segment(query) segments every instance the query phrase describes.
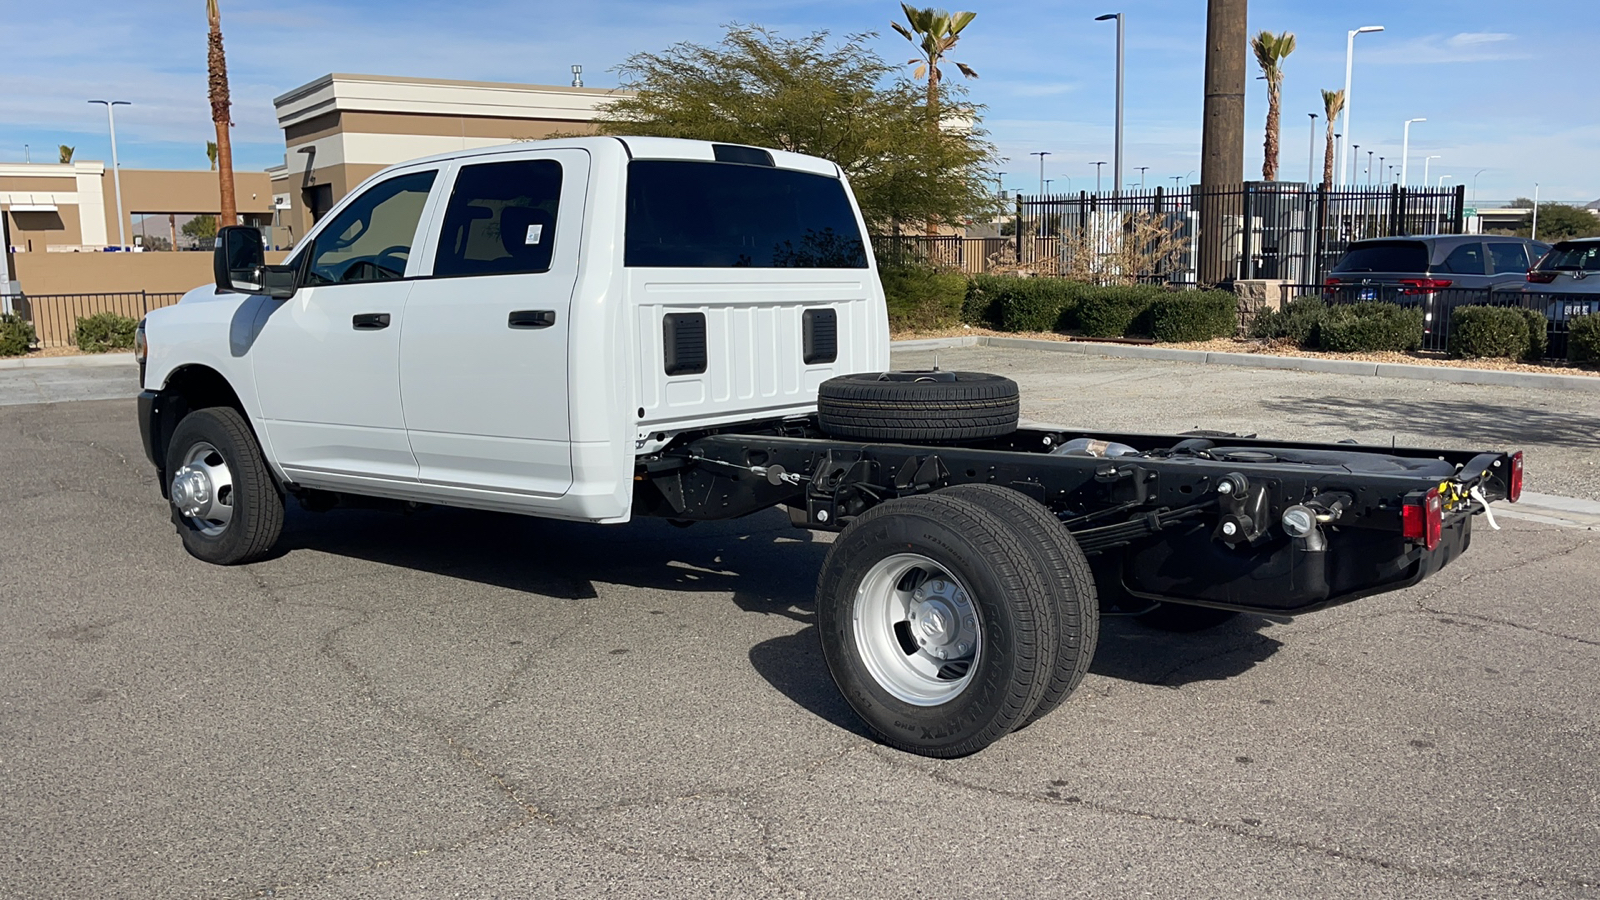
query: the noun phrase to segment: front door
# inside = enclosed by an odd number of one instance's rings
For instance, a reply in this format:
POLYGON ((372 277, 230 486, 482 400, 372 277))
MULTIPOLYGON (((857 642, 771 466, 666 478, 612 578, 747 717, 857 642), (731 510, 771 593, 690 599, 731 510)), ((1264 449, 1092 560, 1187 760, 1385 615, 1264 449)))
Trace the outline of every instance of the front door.
POLYGON ((407 429, 423 483, 517 495, 513 503, 532 509, 567 492, 572 482, 567 369, 571 300, 575 288, 589 159, 583 150, 556 150, 460 165, 445 206, 430 274, 413 285, 400 340, 400 385, 407 429))
POLYGON ((439 170, 431 168, 401 173, 367 188, 309 240, 305 282, 289 301, 264 303, 250 349, 262 424, 275 456, 289 478, 308 485, 357 489, 373 480, 416 482, 417 466, 406 436, 399 391, 399 346, 407 298, 414 282, 405 279, 420 220, 439 170))

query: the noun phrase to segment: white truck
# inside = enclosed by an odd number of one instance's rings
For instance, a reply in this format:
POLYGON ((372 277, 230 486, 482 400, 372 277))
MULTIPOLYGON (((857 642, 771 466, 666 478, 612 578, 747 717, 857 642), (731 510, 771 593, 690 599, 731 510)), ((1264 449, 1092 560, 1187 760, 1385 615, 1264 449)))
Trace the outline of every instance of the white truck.
POLYGON ((775 150, 672 139, 595 137, 508 145, 417 160, 378 172, 320 220, 284 265, 266 265, 258 230, 222 228, 215 253, 215 282, 148 316, 138 331, 140 431, 185 548, 198 559, 225 565, 257 560, 278 541, 289 498, 314 511, 349 503, 442 504, 605 524, 651 515, 686 522, 735 517, 782 505, 798 527, 838 531, 818 582, 817 610, 826 662, 849 703, 887 744, 933 757, 969 754, 1054 710, 1079 683, 1093 655, 1102 610, 1140 615, 1156 626, 1197 629, 1243 610, 1295 615, 1418 582, 1468 548, 1473 514, 1521 492, 1522 455, 1276 442, 1225 434, 1127 435, 1019 424, 1016 384, 984 373, 890 372, 886 311, 863 221, 841 170, 825 160, 775 150))

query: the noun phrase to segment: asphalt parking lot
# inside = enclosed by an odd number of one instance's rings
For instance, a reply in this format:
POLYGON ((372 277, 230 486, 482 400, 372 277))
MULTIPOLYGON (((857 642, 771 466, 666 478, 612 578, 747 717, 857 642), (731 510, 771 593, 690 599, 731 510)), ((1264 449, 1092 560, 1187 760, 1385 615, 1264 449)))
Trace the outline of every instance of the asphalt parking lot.
MULTIPOLYGON (((1057 713, 966 760, 932 761, 887 750, 867 738, 831 685, 817 645, 811 595, 827 538, 792 529, 781 512, 683 530, 655 520, 602 528, 439 509, 407 517, 364 512, 292 513, 280 556, 246 568, 209 568, 182 552, 138 443, 130 372, 105 366, 36 395, 120 398, 6 405, 24 389, 15 369, 0 374, 0 897, 145 897, 1351 897, 1355 899, 1600 896, 1600 532, 1511 519, 1496 533, 1479 523, 1469 554, 1419 587, 1289 621, 1245 616, 1207 633, 1176 636, 1109 619, 1086 685, 1057 713)), ((1001 371, 1021 381, 1030 418, 1129 430, 1231 429, 1294 438, 1528 449, 1530 491, 1600 500, 1600 396, 1079 357, 1015 350, 966 349, 897 354, 896 365, 1001 371)))

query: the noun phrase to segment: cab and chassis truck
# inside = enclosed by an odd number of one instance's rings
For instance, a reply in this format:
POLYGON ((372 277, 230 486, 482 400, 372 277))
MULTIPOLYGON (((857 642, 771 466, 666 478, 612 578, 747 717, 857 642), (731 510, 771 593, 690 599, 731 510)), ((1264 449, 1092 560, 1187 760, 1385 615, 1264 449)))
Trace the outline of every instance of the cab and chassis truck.
POLYGON ((1219 433, 1129 434, 1021 423, 1016 384, 999 376, 959 371, 891 372, 885 304, 862 218, 841 169, 826 160, 761 148, 655 138, 594 137, 507 145, 416 160, 378 172, 322 217, 283 265, 265 265, 261 232, 240 226, 218 233, 214 282, 147 316, 135 337, 143 384, 137 408, 144 444, 185 549, 219 566, 259 560, 278 542, 289 499, 315 511, 343 505, 448 505, 602 524, 650 515, 685 524, 785 508, 795 527, 837 532, 817 580, 816 611, 825 661, 844 698, 883 742, 936 758, 970 754, 1050 713, 1074 691, 1093 657, 1102 613, 1136 614, 1157 627, 1196 629, 1241 612, 1294 616, 1419 583, 1468 550, 1475 515, 1521 492, 1522 454, 1288 442, 1219 433))

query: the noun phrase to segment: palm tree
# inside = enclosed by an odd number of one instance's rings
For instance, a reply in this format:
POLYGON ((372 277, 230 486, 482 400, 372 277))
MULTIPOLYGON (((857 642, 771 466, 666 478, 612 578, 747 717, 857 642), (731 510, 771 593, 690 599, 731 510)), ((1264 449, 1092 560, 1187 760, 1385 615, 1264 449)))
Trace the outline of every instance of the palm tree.
MULTIPOLYGON (((943 76, 940 65, 958 42, 961 31, 975 18, 975 12, 957 12, 953 14, 937 8, 917 9, 902 2, 902 8, 910 25, 909 29, 897 22, 890 22, 894 29, 920 50, 920 56, 907 62, 918 65, 912 78, 927 78, 928 112, 937 126, 939 86, 943 76)), ((977 78, 978 74, 964 63, 954 62, 965 78, 977 78)))
POLYGON ((1324 103, 1327 126, 1325 156, 1322 183, 1330 186, 1333 179, 1335 128, 1335 120, 1344 108, 1345 95, 1342 89, 1332 91, 1324 89, 1321 93, 1324 103))
POLYGON ((234 225, 237 218, 229 129, 231 124, 231 104, 221 30, 218 0, 206 0, 209 25, 208 50, 208 87, 212 116, 216 131, 216 160, 219 176, 220 202, 220 222, 225 225, 234 225))
POLYGON ((59 164, 71 164, 75 151, 75 147, 71 147, 63 144, 58 146, 59 164))
POLYGON ((1267 83, 1269 104, 1264 143, 1263 180, 1275 182, 1278 172, 1280 132, 1281 89, 1283 78, 1282 62, 1295 50, 1295 35, 1286 31, 1275 36, 1269 31, 1263 31, 1250 42, 1260 68, 1267 83))
POLYGON ((210 168, 213 172, 217 169, 218 149, 217 143, 213 141, 206 141, 206 153, 210 164, 210 168))

